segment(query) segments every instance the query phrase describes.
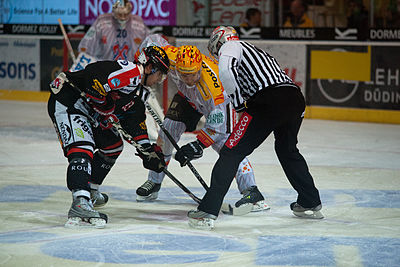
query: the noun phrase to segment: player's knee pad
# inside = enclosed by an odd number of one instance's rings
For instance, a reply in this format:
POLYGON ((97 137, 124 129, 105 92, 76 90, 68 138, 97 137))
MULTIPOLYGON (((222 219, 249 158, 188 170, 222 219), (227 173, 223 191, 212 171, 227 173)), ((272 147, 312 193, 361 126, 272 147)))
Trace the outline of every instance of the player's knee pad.
POLYGON ((90 191, 89 182, 91 175, 92 170, 90 157, 85 156, 81 156, 75 155, 76 157, 69 158, 69 165, 67 171, 67 185, 70 190, 85 190, 90 191))
POLYGON ((60 103, 61 102, 55 101, 53 109, 54 109, 51 117, 60 141, 64 150, 65 156, 69 157, 71 153, 71 149, 80 146, 84 145, 94 147, 94 142, 92 128, 88 118, 81 114, 70 114, 67 107, 60 103))
MULTIPOLYGON (((185 132, 186 128, 186 127, 184 123, 179 121, 175 121, 168 118, 165 118, 164 122, 163 123, 165 127, 175 141, 177 143, 180 139, 181 135, 185 132)), ((157 144, 161 147, 164 154, 165 155, 172 154, 174 147, 164 132, 164 131, 160 130, 159 135, 157 139, 157 144)))
POLYGON ((103 181, 115 163, 119 155, 108 156, 99 151, 98 151, 94 154, 93 163, 92 174, 91 179, 90 181, 95 184, 102 184, 103 181))

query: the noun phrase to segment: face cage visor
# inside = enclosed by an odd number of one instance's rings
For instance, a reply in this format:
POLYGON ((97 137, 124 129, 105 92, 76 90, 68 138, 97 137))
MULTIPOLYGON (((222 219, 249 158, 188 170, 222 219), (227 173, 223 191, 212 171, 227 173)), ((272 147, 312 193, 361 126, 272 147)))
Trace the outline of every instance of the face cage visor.
POLYGON ((178 70, 176 71, 179 78, 182 81, 187 85, 190 86, 194 86, 200 80, 201 76, 202 67, 200 70, 194 73, 186 73, 178 71, 178 70), (194 83, 189 85, 187 82, 189 78, 191 80, 189 81, 194 83))

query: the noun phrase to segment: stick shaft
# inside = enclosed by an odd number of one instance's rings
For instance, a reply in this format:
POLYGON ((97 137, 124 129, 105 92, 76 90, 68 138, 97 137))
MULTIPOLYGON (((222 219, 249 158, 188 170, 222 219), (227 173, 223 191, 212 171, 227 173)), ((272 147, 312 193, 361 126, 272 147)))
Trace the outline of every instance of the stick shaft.
POLYGON ((76 60, 76 58, 74 53, 70 42, 67 34, 64 27, 62 22, 60 18, 59 17, 58 21, 63 35, 67 46, 67 48, 74 63, 76 60))
MULTIPOLYGON (((156 122, 160 127, 161 129, 165 134, 176 150, 179 150, 180 148, 174 139, 168 131, 164 126, 161 120, 149 104, 146 101, 145 105, 156 122)), ((195 168, 191 163, 192 162, 187 162, 187 165, 197 179, 201 184, 205 190, 208 190, 209 188, 208 186, 202 178, 195 168)))

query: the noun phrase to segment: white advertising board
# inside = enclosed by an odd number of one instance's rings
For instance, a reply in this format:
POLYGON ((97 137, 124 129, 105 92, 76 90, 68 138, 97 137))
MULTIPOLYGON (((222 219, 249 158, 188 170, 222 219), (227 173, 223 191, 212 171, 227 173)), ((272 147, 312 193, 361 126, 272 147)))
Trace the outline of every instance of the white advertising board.
POLYGON ((31 91, 40 91, 40 39, 24 38, 14 38, 2 37, 0 40, 0 89, 24 90, 31 91))

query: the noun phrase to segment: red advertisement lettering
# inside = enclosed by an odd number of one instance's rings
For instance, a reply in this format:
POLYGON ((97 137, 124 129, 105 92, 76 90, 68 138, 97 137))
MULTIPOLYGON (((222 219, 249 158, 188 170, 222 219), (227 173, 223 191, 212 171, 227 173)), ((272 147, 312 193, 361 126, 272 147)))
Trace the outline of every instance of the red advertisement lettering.
POLYGON ((225 141, 225 146, 229 147, 227 148, 232 148, 237 145, 237 144, 244 135, 252 119, 252 116, 247 113, 243 113, 239 121, 236 125, 233 131, 226 142, 225 141))

